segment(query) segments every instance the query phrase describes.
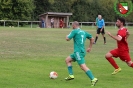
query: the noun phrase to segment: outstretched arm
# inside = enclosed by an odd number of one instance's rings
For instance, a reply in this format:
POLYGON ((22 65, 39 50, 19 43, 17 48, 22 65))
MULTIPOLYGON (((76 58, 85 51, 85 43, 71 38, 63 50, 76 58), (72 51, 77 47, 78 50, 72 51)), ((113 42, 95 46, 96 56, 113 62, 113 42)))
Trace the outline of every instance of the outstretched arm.
POLYGON ((108 35, 114 39, 118 41, 121 41, 122 39, 123 38, 119 35, 117 36, 113 36, 110 32, 107 32, 108 35))
POLYGON ((93 37, 89 39, 90 41, 89 47, 87 48, 87 52, 90 52, 94 41, 94 38, 93 37))
POLYGON ((66 41, 70 41, 70 38, 69 40, 68 35, 66 35, 66 41))

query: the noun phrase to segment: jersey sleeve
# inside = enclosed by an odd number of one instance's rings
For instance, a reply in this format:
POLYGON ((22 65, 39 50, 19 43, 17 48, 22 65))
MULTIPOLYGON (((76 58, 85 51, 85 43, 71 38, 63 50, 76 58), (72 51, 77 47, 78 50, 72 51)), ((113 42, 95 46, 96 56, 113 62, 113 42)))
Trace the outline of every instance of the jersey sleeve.
POLYGON ((91 39, 92 37, 92 35, 90 33, 86 32, 85 31, 86 35, 86 38, 91 39))
POLYGON ((122 37, 125 37, 127 33, 127 29, 122 30, 118 31, 118 35, 122 37))
POLYGON ((76 34, 74 30, 70 32, 68 36, 69 39, 72 39, 75 35, 76 34))

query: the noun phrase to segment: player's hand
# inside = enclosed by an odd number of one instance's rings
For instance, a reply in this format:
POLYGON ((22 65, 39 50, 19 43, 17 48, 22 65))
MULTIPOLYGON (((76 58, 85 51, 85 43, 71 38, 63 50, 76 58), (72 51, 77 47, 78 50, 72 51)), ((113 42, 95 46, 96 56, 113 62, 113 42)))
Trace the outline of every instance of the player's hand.
POLYGON ((89 48, 88 47, 87 52, 90 52, 91 50, 91 48, 89 48))
POLYGON ((111 33, 107 31, 106 33, 109 35, 111 35, 111 33))
POLYGON ((69 41, 70 39, 69 40, 68 35, 66 35, 66 41, 69 41))

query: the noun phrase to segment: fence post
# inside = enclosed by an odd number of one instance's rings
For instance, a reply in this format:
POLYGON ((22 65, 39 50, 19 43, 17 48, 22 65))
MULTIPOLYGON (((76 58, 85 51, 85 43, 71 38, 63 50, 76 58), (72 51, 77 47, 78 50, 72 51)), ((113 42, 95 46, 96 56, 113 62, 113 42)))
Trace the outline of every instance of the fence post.
POLYGON ((126 28, 128 28, 128 23, 126 23, 126 28))
POLYGON ((32 21, 31 23, 31 29, 32 27, 32 21))
POLYGON ((4 22, 4 28, 5 26, 5 20, 4 22))
POLYGON ((81 23, 81 29, 82 27, 82 21, 81 23))
POLYGON ((70 21, 69 23, 69 27, 68 28, 70 27, 70 21))
POLYGON ((19 26, 19 20, 18 22, 18 28, 19 26))

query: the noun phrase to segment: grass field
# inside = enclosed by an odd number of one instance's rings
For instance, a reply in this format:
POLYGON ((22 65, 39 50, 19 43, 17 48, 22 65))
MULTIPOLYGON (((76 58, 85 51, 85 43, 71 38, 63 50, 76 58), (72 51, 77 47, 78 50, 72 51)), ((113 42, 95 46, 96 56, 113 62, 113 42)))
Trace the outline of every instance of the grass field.
MULTIPOLYGON (((73 68, 75 76, 75 79, 71 81, 65 81, 64 79, 67 75, 68 77, 67 67, 64 61, 66 57, 72 53, 73 51, 73 41, 68 42, 65 40, 65 36, 72 30, 70 29, 51 29, 29 28, 16 28, 0 27, 0 88, 90 88, 91 82, 90 84, 90 80, 86 75, 79 67, 77 63, 73 63, 73 68), (49 73, 52 71, 56 71, 59 75, 57 79, 53 80, 49 78, 49 73)), ((123 62, 118 59, 116 59, 116 61, 122 69, 122 72, 121 72, 116 75, 111 75, 114 69, 107 61, 104 57, 107 52, 112 49, 116 47, 116 42, 107 35, 106 34, 107 40, 107 44, 105 45, 103 44, 103 40, 101 35, 100 35, 96 45, 93 45, 93 48, 91 52, 86 54, 86 62, 87 66, 91 69, 93 73, 99 80, 99 81, 95 87, 96 88, 131 88, 133 85, 133 69, 129 67, 123 62)), ((129 27, 130 34, 131 34, 129 38, 130 53, 132 58, 133 58, 133 45, 132 47, 133 41, 133 33, 132 29, 133 27, 129 27)), ((83 29, 89 32, 95 37, 95 28, 83 27, 83 29)), ((106 27, 105 29, 115 35, 116 31, 118 30, 113 27, 106 27)), ((87 40, 86 44, 86 48, 89 43, 87 40)))

